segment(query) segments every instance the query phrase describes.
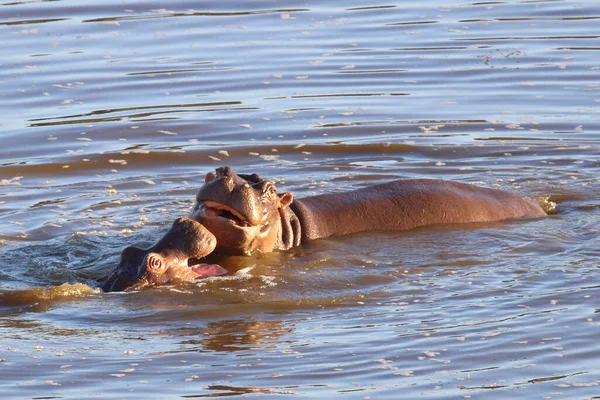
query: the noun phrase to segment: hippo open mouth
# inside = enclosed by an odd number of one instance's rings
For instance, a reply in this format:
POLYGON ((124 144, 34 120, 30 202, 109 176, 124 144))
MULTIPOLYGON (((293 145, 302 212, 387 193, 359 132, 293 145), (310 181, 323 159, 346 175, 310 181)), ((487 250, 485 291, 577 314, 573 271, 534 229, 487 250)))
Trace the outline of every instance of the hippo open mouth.
POLYGON ((225 269, 217 264, 210 264, 204 263, 197 259, 188 259, 187 263, 188 267, 191 272, 190 277, 193 278, 189 280, 191 280, 204 278, 214 276, 219 276, 227 273, 225 269))
POLYGON ((233 255, 248 254, 254 251, 270 251, 278 239, 280 228, 281 211, 293 201, 293 196, 289 193, 278 194, 274 183, 263 179, 256 174, 235 174, 230 167, 222 167, 213 172, 207 173, 204 184, 199 190, 196 196, 196 203, 191 213, 190 218, 204 225, 217 238, 217 253, 233 255))
POLYGON ((198 279, 227 274, 227 270, 216 264, 202 263, 203 258, 212 252, 216 245, 216 238, 204 226, 197 222, 186 218, 179 218, 173 224, 170 230, 154 245, 146 250, 131 245, 122 251, 120 263, 116 269, 105 281, 102 286, 105 292, 138 289, 149 286, 159 285, 173 281, 193 281, 198 279))
POLYGON ((199 212, 208 217, 216 217, 223 218, 229 221, 234 225, 241 227, 248 227, 252 226, 252 225, 245 216, 231 207, 222 203, 207 200, 197 204, 199 212))
POLYGON ((192 213, 198 219, 216 217, 225 219, 236 227, 256 227, 263 224, 265 220, 269 215, 277 212, 276 204, 277 194, 273 183, 262 179, 257 175, 237 175, 228 167, 216 169, 216 174, 208 173, 205 179, 205 183, 200 189, 196 197, 197 202, 192 213))

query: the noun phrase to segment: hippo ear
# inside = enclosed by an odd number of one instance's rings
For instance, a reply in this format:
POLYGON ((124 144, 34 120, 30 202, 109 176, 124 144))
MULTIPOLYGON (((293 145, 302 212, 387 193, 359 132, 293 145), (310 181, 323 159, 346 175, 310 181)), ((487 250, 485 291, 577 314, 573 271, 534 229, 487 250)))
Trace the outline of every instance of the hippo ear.
POLYGON ((279 195, 279 208, 284 208, 290 205, 293 201, 293 194, 289 192, 286 192, 279 195))
POLYGON ((208 172, 205 177, 205 183, 207 183, 215 179, 215 174, 211 172, 208 172))
POLYGON ((149 253, 146 257, 144 263, 149 271, 156 273, 162 272, 166 268, 166 264, 162 256, 156 253, 149 253))

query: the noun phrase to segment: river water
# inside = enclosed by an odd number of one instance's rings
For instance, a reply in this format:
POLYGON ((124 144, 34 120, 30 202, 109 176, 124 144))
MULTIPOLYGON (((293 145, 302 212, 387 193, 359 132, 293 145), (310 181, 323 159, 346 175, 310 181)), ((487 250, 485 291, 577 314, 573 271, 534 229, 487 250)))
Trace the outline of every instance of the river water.
POLYGON ((600 398, 600 190, 600 2, 593 0, 408 1, 393 3, 366 1, 153 1, 1 0, 0 5, 0 142, 0 392, 3 398, 137 398, 268 397, 407 399, 582 399, 600 398), (353 189, 403 178, 440 178, 505 189, 527 197, 557 203, 557 212, 547 218, 458 226, 439 226, 398 233, 372 232, 317 241, 286 252, 224 259, 231 275, 186 285, 168 286, 129 293, 102 294, 96 282, 116 267, 120 250, 128 244, 149 245, 164 233, 175 218, 188 214, 205 173, 223 165, 276 180, 279 191, 291 191, 298 197, 353 189))

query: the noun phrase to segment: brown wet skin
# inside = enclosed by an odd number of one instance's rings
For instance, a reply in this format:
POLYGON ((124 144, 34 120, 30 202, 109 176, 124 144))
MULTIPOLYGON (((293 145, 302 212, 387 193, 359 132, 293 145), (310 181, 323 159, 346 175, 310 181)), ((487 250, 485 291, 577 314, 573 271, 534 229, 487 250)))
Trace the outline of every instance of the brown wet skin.
POLYGON ((296 200, 291 193, 277 194, 274 183, 262 179, 257 175, 236 175, 230 167, 224 167, 206 175, 205 183, 200 189, 190 218, 202 223, 218 239, 215 252, 227 254, 250 254, 254 251, 265 252, 288 249, 310 240, 371 230, 404 230, 432 224, 487 222, 530 216, 542 216, 546 214, 539 205, 506 191, 484 188, 462 183, 439 180, 400 180, 342 193, 325 194, 296 200))
POLYGON ((147 249, 142 249, 131 246, 124 249, 122 253, 119 265, 113 273, 103 282, 102 289, 107 292, 135 289, 162 284, 173 281, 189 281, 211 276, 225 275, 227 271, 218 265, 194 263, 212 252, 216 245, 216 238, 198 222, 185 218, 179 218, 173 224, 170 230, 153 246, 147 249))
POLYGON ((237 175, 230 167, 220 167, 213 173, 208 173, 196 197, 197 201, 189 218, 179 218, 171 229, 157 244, 145 250, 129 246, 123 251, 119 267, 103 284, 104 291, 113 291, 157 285, 174 280, 191 280, 207 276, 224 275, 227 271, 217 265, 205 264, 190 268, 188 260, 201 258, 211 253, 223 255, 249 255, 256 251, 265 252, 288 249, 310 240, 371 230, 404 230, 434 224, 489 222, 522 217, 547 215, 540 206, 509 192, 442 180, 400 180, 342 193, 325 194, 296 200, 290 192, 278 194, 274 183, 260 178, 257 174, 237 175))
POLYGON ((287 219, 286 213, 293 200, 292 193, 285 193, 278 195, 275 186, 272 182, 261 179, 258 175, 236 175, 228 166, 216 169, 216 174, 208 173, 205 179, 205 183, 200 189, 196 197, 197 201, 191 214, 190 218, 199 222, 215 235, 217 242, 216 252, 224 254, 249 254, 254 251, 270 252, 276 249, 286 249, 292 246, 282 242, 283 235, 282 225, 287 219))

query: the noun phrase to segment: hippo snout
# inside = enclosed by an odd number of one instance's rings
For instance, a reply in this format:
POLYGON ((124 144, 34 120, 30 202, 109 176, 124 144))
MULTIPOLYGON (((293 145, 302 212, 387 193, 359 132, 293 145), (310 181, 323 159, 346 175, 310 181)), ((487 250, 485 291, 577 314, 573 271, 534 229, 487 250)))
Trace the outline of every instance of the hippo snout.
POLYGON ((195 278, 198 274, 188 267, 188 258, 200 259, 211 253, 217 245, 216 237, 200 223, 187 218, 179 218, 173 224, 168 232, 154 245, 147 249, 130 246, 122 250, 120 263, 116 269, 105 281, 102 285, 102 289, 107 292, 135 289, 147 286, 162 284, 175 279, 187 280, 195 278))

